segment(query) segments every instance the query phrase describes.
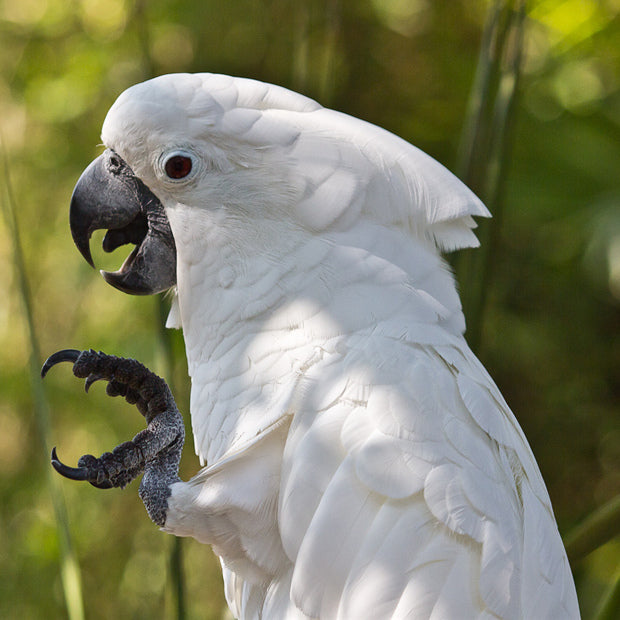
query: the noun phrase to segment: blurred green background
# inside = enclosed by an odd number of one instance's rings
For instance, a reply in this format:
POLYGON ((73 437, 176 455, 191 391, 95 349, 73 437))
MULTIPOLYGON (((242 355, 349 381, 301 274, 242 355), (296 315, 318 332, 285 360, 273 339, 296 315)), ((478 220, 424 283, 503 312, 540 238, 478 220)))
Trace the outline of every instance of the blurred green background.
MULTIPOLYGON (((160 329, 163 300, 130 297, 110 288, 81 258, 72 244, 67 221, 71 190, 81 171, 100 151, 99 130, 107 109, 124 88, 155 74, 180 71, 211 71, 255 78, 299 90, 322 103, 383 126, 418 145, 454 171, 490 2, 478 0, 258 0, 190 2, 186 0, 0 0, 0 135, 4 163, 0 183, 4 215, 12 212, 18 225, 39 352, 35 363, 61 347, 92 348, 139 359, 172 381, 180 407, 186 412, 188 387, 182 341, 178 332, 167 342, 160 329)), ((490 254, 479 353, 522 424, 545 477, 563 536, 620 491, 620 0, 537 0, 528 3, 510 166, 503 174, 503 216, 490 254)), ((53 370, 42 389, 28 371, 32 347, 15 260, 15 230, 6 216, 0 225, 0 618, 66 618, 61 574, 61 546, 52 499, 64 498, 88 618, 172 618, 176 613, 168 561, 174 541, 151 524, 137 495, 137 482, 123 491, 100 491, 88 485, 50 479, 49 448, 57 444, 61 459, 73 464, 85 452, 100 454, 142 429, 142 418, 125 403, 108 399, 99 385, 87 397, 67 366, 53 370)), ((187 540, 182 545, 188 618, 221 618, 224 604, 218 563, 209 548, 187 540)), ((573 565, 583 614, 592 618, 620 563, 620 542, 617 537, 573 565)), ((126 248, 104 256, 95 237, 94 256, 97 267, 117 269, 127 252, 126 248)), ((199 469, 188 440, 181 475, 187 478, 199 469)))

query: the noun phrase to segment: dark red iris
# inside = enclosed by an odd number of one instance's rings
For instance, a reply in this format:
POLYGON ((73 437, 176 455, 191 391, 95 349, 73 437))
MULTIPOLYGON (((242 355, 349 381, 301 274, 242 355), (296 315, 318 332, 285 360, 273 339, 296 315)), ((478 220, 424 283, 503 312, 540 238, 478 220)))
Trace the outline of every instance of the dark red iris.
POLYGON ((192 171, 192 161, 189 157, 181 155, 175 155, 168 159, 165 164, 165 171, 168 177, 174 179, 180 179, 185 177, 192 171))

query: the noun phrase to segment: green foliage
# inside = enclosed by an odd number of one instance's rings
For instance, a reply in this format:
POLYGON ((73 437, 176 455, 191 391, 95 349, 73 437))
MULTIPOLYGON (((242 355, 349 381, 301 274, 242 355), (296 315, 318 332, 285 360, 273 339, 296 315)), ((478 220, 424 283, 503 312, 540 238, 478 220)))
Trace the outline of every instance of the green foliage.
MULTIPOLYGON (((181 409, 187 412, 188 385, 181 337, 174 332, 167 354, 156 331, 160 313, 157 300, 125 296, 110 289, 74 250, 68 229, 68 201, 80 171, 99 151, 99 129, 108 108, 122 89, 153 74, 175 71, 213 71, 257 78, 300 90, 323 103, 391 129, 454 169, 490 3, 479 0, 384 0, 238 1, 136 0, 0 0, 0 130, 6 154, 32 307, 33 323, 43 356, 63 347, 94 348, 139 359, 173 381, 181 409)), ((620 65, 617 49, 620 27, 618 0, 536 0, 527 4, 519 95, 515 102, 510 165, 501 169, 502 216, 487 253, 490 269, 485 281, 479 353, 524 427, 548 485, 561 531, 565 535, 596 508, 620 493, 620 425, 618 419, 620 295, 620 65)), ((64 617, 66 610, 61 577, 62 547, 48 485, 49 455, 37 435, 37 391, 30 382, 29 364, 33 349, 14 260, 14 233, 4 222, 0 226, 0 472, 0 617, 64 617)), ((172 541, 150 524, 133 484, 126 491, 101 492, 87 485, 61 483, 82 576, 86 617, 174 617, 177 604, 168 582, 168 557, 172 541)), ((46 381, 51 423, 48 440, 69 464, 85 452, 99 454, 136 433, 143 422, 130 407, 109 399, 95 386, 87 398, 68 370, 55 369, 46 381)), ((606 614, 617 603, 619 542, 615 537, 574 565, 584 618, 606 614)), ((218 564, 209 549, 189 540, 183 546, 187 617, 220 618, 224 604, 218 564)), ((122 248, 110 255, 94 251, 97 267, 116 269, 127 252, 122 248)), ((189 440, 183 463, 184 479, 199 469, 189 440)), ((502 121, 493 132, 507 129, 502 121)))

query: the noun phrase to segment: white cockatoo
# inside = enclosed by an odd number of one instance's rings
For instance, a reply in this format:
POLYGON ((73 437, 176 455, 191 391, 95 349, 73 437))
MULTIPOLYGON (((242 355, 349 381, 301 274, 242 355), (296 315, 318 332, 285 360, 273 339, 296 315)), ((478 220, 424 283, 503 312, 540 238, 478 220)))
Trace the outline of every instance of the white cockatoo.
POLYGON ((127 293, 147 294, 173 288, 176 295, 167 325, 183 329, 191 382, 191 415, 195 449, 204 468, 188 482, 177 478, 183 424, 165 384, 136 362, 95 353, 67 350, 51 356, 44 371, 60 360, 72 360, 78 376, 109 381, 108 391, 137 403, 149 422, 146 430, 110 454, 82 457, 78 468, 66 467, 53 455, 59 472, 101 486, 122 486, 144 470, 140 492, 151 517, 164 531, 210 544, 221 559, 227 602, 238 618, 291 619, 479 618, 572 619, 579 615, 573 579, 542 477, 521 428, 499 391, 464 339, 465 323, 453 276, 440 253, 477 245, 472 217, 490 215, 479 199, 451 173, 426 154, 385 130, 332 110, 292 91, 256 81, 211 74, 165 75, 130 88, 111 106, 101 134, 107 150, 85 171, 74 191, 70 221, 76 244, 90 262, 89 237, 95 228, 107 228, 104 250, 132 242, 137 246, 118 272, 103 274, 108 282, 127 293))

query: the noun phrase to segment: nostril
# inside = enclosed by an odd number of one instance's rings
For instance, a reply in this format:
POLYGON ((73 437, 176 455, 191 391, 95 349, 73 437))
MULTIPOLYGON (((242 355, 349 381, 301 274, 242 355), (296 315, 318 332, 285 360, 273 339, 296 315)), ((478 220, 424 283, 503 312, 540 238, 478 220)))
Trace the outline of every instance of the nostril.
POLYGON ((114 153, 112 153, 109 158, 108 163, 109 170, 114 174, 118 174, 123 166, 123 162, 119 156, 114 153))

